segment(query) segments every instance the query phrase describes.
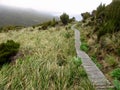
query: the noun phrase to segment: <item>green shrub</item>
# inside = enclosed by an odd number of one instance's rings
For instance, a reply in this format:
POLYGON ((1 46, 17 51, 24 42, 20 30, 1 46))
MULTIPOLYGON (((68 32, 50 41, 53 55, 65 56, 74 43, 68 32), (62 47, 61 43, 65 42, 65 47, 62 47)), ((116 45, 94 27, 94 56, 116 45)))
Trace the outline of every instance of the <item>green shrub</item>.
POLYGON ((80 49, 86 52, 90 51, 89 50, 89 46, 85 43, 82 43, 80 47, 80 49))
POLYGON ((102 26, 98 32, 97 36, 98 38, 97 37, 98 41, 99 41, 101 37, 107 33, 107 31, 103 29, 103 28, 102 26))
POLYGON ((64 25, 67 25, 69 21, 69 15, 68 15, 65 13, 63 13, 60 17, 61 20, 64 25))
POLYGON ((95 9, 92 13, 92 18, 94 18, 94 26, 99 28, 97 28, 98 30, 97 29, 98 32, 98 40, 104 35, 106 35, 108 33, 112 33, 116 32, 120 30, 120 20, 119 22, 120 18, 120 1, 113 1, 112 3, 106 6, 105 5, 104 3, 103 5, 101 4, 99 5, 96 11, 95 9))
POLYGON ((20 45, 20 44, 13 41, 13 40, 9 40, 5 43, 0 44, 0 65, 4 65, 3 64, 11 62, 11 56, 12 58, 15 54, 16 56, 17 51, 18 52, 20 45))
POLYGON ((90 17, 91 16, 89 12, 84 12, 86 13, 82 13, 81 15, 83 19, 83 21, 90 17))
POLYGON ((105 4, 100 4, 97 8, 96 12, 95 12, 97 20, 98 19, 103 19, 104 17, 105 4))
POLYGON ((110 20, 105 23, 103 24, 102 25, 99 30, 98 35, 98 39, 100 39, 100 37, 108 33, 113 33, 115 29, 114 20, 110 20))
POLYGON ((73 63, 78 67, 79 66, 82 64, 81 58, 78 58, 74 57, 73 63))
POLYGON ((69 81, 68 86, 70 86, 76 83, 79 84, 81 83, 78 81, 82 81, 80 80, 84 78, 88 76, 87 75, 84 69, 80 66, 82 63, 80 58, 74 57, 72 60, 70 70, 69 72, 70 74, 68 78, 69 78, 68 81, 68 83, 69 81), (78 72, 79 72, 79 73, 78 74, 78 72))
POLYGON ((113 83, 115 88, 115 90, 120 90, 120 83, 116 78, 113 83))
POLYGON ((114 1, 109 5, 106 7, 105 12, 106 12, 105 15, 106 13, 105 21, 111 20, 115 20, 112 22, 114 24, 115 30, 113 31, 117 31, 120 30, 120 21, 119 23, 120 17, 120 1, 119 0, 117 1, 114 2, 114 1))
POLYGON ((120 68, 116 68, 118 69, 113 70, 111 74, 111 76, 119 80, 120 80, 120 68))

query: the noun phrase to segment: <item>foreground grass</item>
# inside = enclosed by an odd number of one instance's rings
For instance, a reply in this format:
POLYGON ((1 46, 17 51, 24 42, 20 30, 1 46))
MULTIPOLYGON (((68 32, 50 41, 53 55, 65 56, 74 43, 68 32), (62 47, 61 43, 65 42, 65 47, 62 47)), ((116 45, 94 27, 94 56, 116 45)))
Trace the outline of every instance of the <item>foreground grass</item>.
POLYGON ((31 28, 24 29, 20 31, 11 31, 7 33, 0 33, 0 43, 7 41, 9 39, 11 39, 21 44, 20 50, 22 53, 24 57, 17 59, 15 64, 13 65, 5 65, 1 68, 0 73, 0 90, 94 90, 93 87, 89 81, 85 72, 81 66, 75 63, 78 58, 75 58, 74 39, 74 33, 71 29, 71 31, 67 31, 63 28, 59 28, 50 28, 50 30, 46 31, 40 31, 36 30, 32 31, 31 28))

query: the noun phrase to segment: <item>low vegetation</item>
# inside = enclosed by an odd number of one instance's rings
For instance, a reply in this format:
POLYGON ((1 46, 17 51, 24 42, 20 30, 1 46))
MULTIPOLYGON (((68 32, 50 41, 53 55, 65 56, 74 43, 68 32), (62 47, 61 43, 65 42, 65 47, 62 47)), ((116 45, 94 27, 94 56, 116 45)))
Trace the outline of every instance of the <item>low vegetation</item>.
POLYGON ((4 27, 0 27, 0 32, 7 32, 11 30, 19 30, 25 27, 21 26, 2 26, 4 27))
POLYGON ((77 89, 84 90, 94 90, 93 86, 91 85, 83 68, 81 65, 81 59, 76 57, 76 55, 74 45, 74 32, 71 30, 66 30, 64 26, 62 27, 53 27, 49 28, 46 30, 39 30, 39 27, 35 27, 34 30, 32 27, 26 28, 21 29, 23 30, 16 31, 12 31, 4 33, 0 33, 0 43, 6 42, 8 40, 13 40, 20 43, 21 47, 20 46, 20 51, 24 54, 24 58, 18 58, 15 63, 14 65, 8 64, 10 65, 5 65, 1 68, 0 73, 0 90, 27 90, 31 89, 36 90, 57 90, 55 89, 62 90, 74 90, 72 89, 79 90, 77 89))
POLYGON ((102 4, 99 5, 97 9, 92 12, 92 14, 88 14, 88 11, 87 13, 83 13, 83 21, 78 23, 77 28, 80 30, 81 34, 81 40, 83 44, 82 47, 81 45, 81 49, 85 51, 87 50, 87 52, 91 58, 96 64, 103 72, 106 76, 114 85, 116 89, 116 90, 120 90, 119 86, 120 84, 119 74, 120 62, 120 56, 119 51, 120 51, 119 47, 120 43, 119 37, 120 39, 120 22, 119 24, 120 18, 120 1, 116 0, 110 4, 106 6, 102 4), (89 49, 86 48, 88 45, 89 49), (85 46, 84 44, 85 42, 86 44, 85 46))
POLYGON ((59 22, 54 19, 56 18, 53 18, 53 20, 46 22, 45 22, 39 25, 42 27, 38 29, 42 30, 46 30, 51 27, 55 27, 58 23, 59 22))

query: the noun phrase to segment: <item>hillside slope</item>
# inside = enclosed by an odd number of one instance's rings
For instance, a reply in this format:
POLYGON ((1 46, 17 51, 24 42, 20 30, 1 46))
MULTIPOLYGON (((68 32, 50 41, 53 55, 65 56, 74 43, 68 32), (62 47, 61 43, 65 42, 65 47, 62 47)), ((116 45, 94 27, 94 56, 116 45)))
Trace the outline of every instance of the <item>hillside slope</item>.
POLYGON ((0 26, 16 25, 23 26, 29 26, 41 23, 52 19, 53 17, 54 16, 47 14, 49 13, 42 12, 38 12, 31 9, 22 9, 14 7, 12 7, 4 6, 0 5, 0 26))

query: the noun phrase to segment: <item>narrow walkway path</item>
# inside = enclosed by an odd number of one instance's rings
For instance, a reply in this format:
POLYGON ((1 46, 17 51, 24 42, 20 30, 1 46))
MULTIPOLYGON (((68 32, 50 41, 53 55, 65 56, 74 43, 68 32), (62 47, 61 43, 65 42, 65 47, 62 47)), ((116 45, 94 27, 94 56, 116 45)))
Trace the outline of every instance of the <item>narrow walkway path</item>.
POLYGON ((75 31, 75 45, 77 56, 81 58, 84 69, 85 69, 89 79, 94 86, 96 90, 108 90, 109 87, 110 89, 110 85, 111 85, 109 81, 108 81, 104 75, 95 64, 88 55, 84 52, 80 50, 81 41, 80 40, 80 34, 79 30, 75 29, 74 26, 76 25, 74 25, 70 28, 75 31))

